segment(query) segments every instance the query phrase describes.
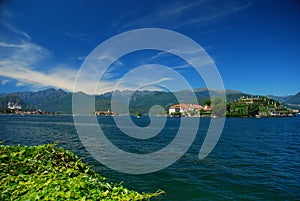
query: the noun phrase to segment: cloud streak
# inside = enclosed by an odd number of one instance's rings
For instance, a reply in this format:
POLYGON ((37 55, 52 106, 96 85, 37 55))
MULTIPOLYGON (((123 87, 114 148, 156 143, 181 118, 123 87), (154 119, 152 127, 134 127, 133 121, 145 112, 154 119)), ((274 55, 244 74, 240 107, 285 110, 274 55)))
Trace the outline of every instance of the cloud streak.
POLYGON ((72 73, 67 76, 69 77, 62 77, 66 75, 66 71, 64 68, 63 70, 54 72, 55 73, 48 74, 23 67, 22 67, 15 63, 0 62, 0 75, 9 78, 17 80, 18 82, 17 86, 20 86, 29 85, 33 88, 54 87, 65 89, 71 91, 72 91, 74 80, 76 74, 72 72, 72 73))
MULTIPOLYGON (((50 57, 52 56, 50 51, 30 41, 21 41, 17 43, 10 43, 3 40, 0 44, 0 76, 8 78, 1 82, 3 84, 7 83, 9 79, 13 79, 17 81, 16 86, 28 86, 33 89, 39 89, 47 87, 51 87, 60 88, 69 91, 73 91, 79 67, 72 67, 62 63, 54 65, 47 64, 43 67, 44 71, 39 70, 42 68, 34 68, 38 66, 50 57)), ((102 78, 100 87, 97 87, 100 78, 96 78, 94 74, 88 74, 81 75, 80 83, 76 83, 81 85, 78 91, 82 91, 89 94, 98 94, 114 90, 115 86, 118 82, 119 70, 124 64, 117 59, 112 57, 109 52, 94 59, 101 60, 105 60, 114 61, 114 65, 106 72, 104 77, 102 78)), ((128 84, 132 81, 129 80, 126 84, 120 85, 118 89, 125 90, 129 90, 133 88, 128 84)), ((167 78, 158 80, 155 82, 156 84, 168 80, 167 78)), ((139 79, 143 80, 144 75, 139 79)), ((95 67, 95 72, 97 72, 97 67, 95 67)))
MULTIPOLYGON (((127 29, 128 28, 145 27, 151 27, 155 26, 164 27, 174 29, 182 28, 193 25, 201 26, 213 23, 234 13, 245 9, 249 8, 253 3, 238 1, 226 1, 226 4, 222 3, 217 3, 213 0, 204 0, 200 1, 193 1, 189 3, 183 2, 174 2, 166 4, 162 4, 155 10, 153 12, 144 14, 140 13, 139 17, 134 20, 127 20, 133 17, 131 13, 127 16, 121 16, 117 26, 122 26, 127 29), (197 15, 192 15, 192 13, 197 13, 197 15)), ((139 10, 132 12, 133 13, 139 13, 139 10)))
POLYGON ((53 68, 46 64, 45 65, 45 60, 52 56, 51 52, 46 48, 32 42, 31 37, 25 32, 19 29, 5 19, 10 18, 14 15, 6 11, 2 11, 4 16, 0 21, 3 26, 5 31, 9 33, 9 37, 2 36, 0 40, 0 76, 5 78, 0 82, 3 86, 12 79, 16 80, 17 82, 16 86, 28 86, 33 89, 40 89, 46 87, 53 87, 60 88, 71 91, 73 87, 75 78, 77 71, 65 66, 61 66, 53 68), (43 72, 39 70, 42 64, 48 72, 43 72))
POLYGON ((14 16, 13 14, 9 12, 5 9, 2 9, 2 15, 5 17, 0 18, 0 24, 2 24, 6 30, 13 33, 19 35, 17 36, 21 36, 24 39, 31 40, 31 38, 28 33, 27 33, 23 31, 22 31, 16 27, 11 23, 10 23, 6 20, 4 19, 6 18, 10 18, 14 16))
POLYGON ((75 39, 85 41, 90 42, 92 41, 88 38, 87 34, 83 33, 80 33, 76 34, 68 32, 64 32, 64 33, 67 37, 75 39))

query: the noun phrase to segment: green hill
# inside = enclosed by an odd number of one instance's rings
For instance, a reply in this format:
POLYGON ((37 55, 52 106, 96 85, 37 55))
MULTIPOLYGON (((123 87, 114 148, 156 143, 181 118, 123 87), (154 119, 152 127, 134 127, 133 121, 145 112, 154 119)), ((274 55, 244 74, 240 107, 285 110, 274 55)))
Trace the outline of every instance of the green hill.
POLYGON ((64 113, 71 114, 72 112, 72 93, 69 93, 57 98, 52 98, 40 104, 39 107, 41 109, 44 111, 51 112, 64 113))

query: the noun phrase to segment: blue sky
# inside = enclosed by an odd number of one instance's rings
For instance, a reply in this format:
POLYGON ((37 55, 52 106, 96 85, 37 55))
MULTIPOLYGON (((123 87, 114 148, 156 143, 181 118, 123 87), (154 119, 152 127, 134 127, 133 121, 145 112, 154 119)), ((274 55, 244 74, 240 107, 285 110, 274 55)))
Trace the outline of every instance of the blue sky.
MULTIPOLYGON (((295 94, 300 91, 300 1, 235 0, 217 1, 213 0, 185 1, 66 1, 53 0, 45 1, 32 0, 24 1, 11 0, 9 1, 0 1, 0 92, 29 91, 34 91, 51 87, 72 91, 76 75, 84 60, 94 48, 106 40, 118 34, 135 29, 144 28, 162 28, 178 32, 190 38, 202 46, 213 60, 220 73, 226 89, 235 89, 248 93, 265 95, 269 94, 280 95, 286 95, 295 94)), ((175 69, 185 77, 193 88, 204 87, 204 83, 194 70, 178 57, 163 52, 152 50, 145 50, 131 53, 119 59, 111 66, 104 79, 106 85, 98 93, 111 90, 116 81, 136 67, 153 63, 163 65, 175 69)), ((163 82, 170 80, 170 75, 161 73, 162 78, 156 78, 163 82)), ((140 76, 146 83, 149 76, 144 77, 140 76)), ((131 89, 128 85, 122 89, 131 89)))

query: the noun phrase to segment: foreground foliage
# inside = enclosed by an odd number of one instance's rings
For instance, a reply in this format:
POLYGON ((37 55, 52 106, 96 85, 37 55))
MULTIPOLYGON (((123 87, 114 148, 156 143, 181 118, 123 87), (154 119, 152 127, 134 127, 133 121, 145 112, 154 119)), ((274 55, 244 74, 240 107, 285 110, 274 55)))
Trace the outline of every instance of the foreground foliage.
POLYGON ((83 163, 76 155, 69 151, 62 148, 58 148, 52 144, 37 146, 8 146, 0 145, 0 200, 88 200, 146 200, 158 196, 164 192, 158 191, 152 194, 140 193, 128 189, 118 184, 111 183, 94 171, 87 165, 83 163))

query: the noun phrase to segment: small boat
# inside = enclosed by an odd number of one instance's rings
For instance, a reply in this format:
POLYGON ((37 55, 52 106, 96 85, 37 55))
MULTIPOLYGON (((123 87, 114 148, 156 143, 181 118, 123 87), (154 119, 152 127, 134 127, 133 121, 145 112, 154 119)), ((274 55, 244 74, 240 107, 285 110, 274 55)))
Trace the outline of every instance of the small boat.
POLYGON ((261 118, 261 116, 259 115, 255 115, 255 118, 261 118))
POLYGON ((140 118, 142 115, 142 113, 141 112, 137 112, 135 115, 136 118, 140 118))

